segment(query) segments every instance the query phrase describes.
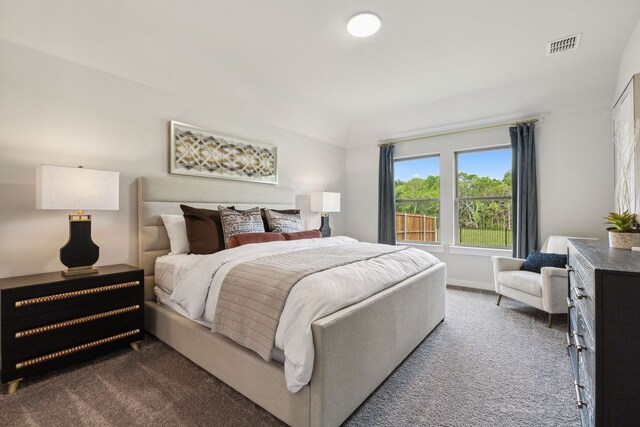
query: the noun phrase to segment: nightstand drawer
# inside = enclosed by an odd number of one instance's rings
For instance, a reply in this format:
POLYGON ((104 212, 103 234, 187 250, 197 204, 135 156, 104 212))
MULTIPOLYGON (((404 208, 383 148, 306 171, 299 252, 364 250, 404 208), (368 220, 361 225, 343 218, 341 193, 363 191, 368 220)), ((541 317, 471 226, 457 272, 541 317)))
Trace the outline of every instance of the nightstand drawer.
POLYGON ((90 334, 83 339, 73 336, 66 345, 50 351, 38 351, 37 347, 33 348, 34 352, 32 356, 15 357, 13 352, 2 359, 2 381, 6 382, 21 378, 28 377, 49 371, 56 368, 103 354, 108 350, 125 347, 131 343, 144 339, 144 332, 140 329, 132 329, 126 328, 101 335, 90 334))
POLYGON ((67 309, 78 306, 85 306, 107 300, 120 301, 132 296, 143 298, 143 277, 141 273, 133 272, 107 276, 98 276, 81 280, 68 280, 49 284, 45 286, 33 286, 4 291, 2 295, 2 316, 3 320, 36 315, 42 313, 67 309))
MULTIPOLYGON (((57 312, 54 320, 42 320, 36 323, 31 322, 26 326, 24 319, 19 318, 7 321, 3 326, 3 346, 16 349, 12 352, 19 355, 33 355, 32 347, 36 347, 42 351, 48 351, 66 344, 70 337, 79 336, 91 337, 90 332, 105 333, 122 329, 119 325, 128 325, 139 328, 143 328, 143 306, 137 302, 131 305, 125 305, 111 306, 107 309, 96 310, 95 306, 89 307, 93 310, 88 313, 72 314, 68 311, 57 312)), ((46 313, 47 317, 52 313, 46 313)), ((42 315, 38 318, 46 317, 42 315)))

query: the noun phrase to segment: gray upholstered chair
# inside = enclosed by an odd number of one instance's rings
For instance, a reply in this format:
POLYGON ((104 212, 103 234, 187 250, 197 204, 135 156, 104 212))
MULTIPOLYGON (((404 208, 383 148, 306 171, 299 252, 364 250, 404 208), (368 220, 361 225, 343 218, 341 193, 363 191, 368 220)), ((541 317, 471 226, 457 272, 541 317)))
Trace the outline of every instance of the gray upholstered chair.
MULTIPOLYGON (((543 267, 540 274, 528 271, 520 270, 525 260, 516 258, 492 256, 494 275, 495 291, 498 295, 497 305, 499 305, 503 295, 532 306, 548 313, 548 326, 552 327, 552 314, 567 313, 568 308, 566 299, 568 290, 567 283, 567 272, 565 268, 543 267)), ((548 236, 541 249, 541 252, 567 254, 567 236, 548 236)))

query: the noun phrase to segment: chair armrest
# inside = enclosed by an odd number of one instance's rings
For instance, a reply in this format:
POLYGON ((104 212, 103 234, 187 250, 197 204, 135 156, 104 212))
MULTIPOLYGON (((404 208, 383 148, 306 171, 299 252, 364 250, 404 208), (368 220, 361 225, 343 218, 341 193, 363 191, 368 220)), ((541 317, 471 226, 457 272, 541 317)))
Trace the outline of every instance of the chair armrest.
POLYGON ((542 287, 542 295, 543 309, 549 313, 567 313, 567 307, 566 298, 568 294, 567 278, 568 274, 567 270, 562 268, 548 267, 543 267, 541 270, 542 279, 541 283, 542 287))
POLYGON ((541 270, 541 274, 546 277, 550 276, 563 277, 567 277, 568 273, 566 269, 567 268, 546 267, 542 267, 541 270))
POLYGON ((525 261, 524 259, 512 258, 508 257, 492 256, 493 265, 495 274, 502 271, 507 271, 520 270, 525 261))

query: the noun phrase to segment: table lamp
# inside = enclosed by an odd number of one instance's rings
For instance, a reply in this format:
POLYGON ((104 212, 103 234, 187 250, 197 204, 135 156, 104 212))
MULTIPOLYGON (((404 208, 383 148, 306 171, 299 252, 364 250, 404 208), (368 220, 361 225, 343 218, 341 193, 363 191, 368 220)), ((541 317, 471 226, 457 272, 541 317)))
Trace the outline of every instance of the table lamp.
POLYGON ((323 237, 329 237, 331 234, 331 230, 329 224, 329 212, 340 212, 340 193, 326 192, 317 192, 315 193, 311 193, 311 203, 310 210, 313 212, 321 212, 321 225, 320 230, 323 237))
POLYGON ((99 248, 91 239, 91 215, 86 214, 83 210, 119 210, 119 172, 104 171, 90 169, 42 165, 37 168, 36 175, 36 209, 74 210, 78 212, 69 215, 69 240, 60 250, 60 261, 68 268, 62 271, 63 276, 97 273, 98 269, 93 267, 99 257, 99 248))

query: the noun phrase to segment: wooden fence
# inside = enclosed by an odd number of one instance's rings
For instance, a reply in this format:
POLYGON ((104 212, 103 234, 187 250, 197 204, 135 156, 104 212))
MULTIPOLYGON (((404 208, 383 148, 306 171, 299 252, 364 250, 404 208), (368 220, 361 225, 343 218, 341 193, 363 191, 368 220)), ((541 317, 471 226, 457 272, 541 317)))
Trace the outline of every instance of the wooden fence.
POLYGON ((417 214, 411 214, 396 212, 396 240, 401 241, 438 242, 437 219, 436 217, 417 214))

